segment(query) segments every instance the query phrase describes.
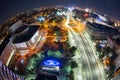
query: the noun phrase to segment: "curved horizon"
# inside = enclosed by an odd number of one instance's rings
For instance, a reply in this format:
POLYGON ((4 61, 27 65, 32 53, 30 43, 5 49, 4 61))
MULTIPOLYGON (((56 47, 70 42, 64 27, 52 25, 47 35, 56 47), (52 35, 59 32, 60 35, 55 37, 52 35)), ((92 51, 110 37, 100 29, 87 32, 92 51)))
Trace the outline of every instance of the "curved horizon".
POLYGON ((14 0, 10 1, 4 0, 5 1, 1 1, 0 4, 1 5, 0 10, 1 10, 0 15, 0 24, 6 23, 5 22, 5 21, 20 13, 21 13, 27 10, 31 10, 35 8, 45 7, 48 6, 46 7, 57 6, 61 5, 68 6, 76 6, 86 8, 84 7, 89 8, 90 8, 101 12, 108 15, 117 20, 120 20, 120 15, 119 17, 120 11, 120 4, 119 6, 120 1, 119 0, 113 1, 115 0, 98 0, 100 1, 96 0, 98 1, 94 0, 89 1, 87 0, 73 0, 75 1, 71 0, 68 1, 64 0, 51 0, 53 1, 47 0, 39 0, 33 1, 25 0, 27 1, 22 0, 18 1, 14 0))

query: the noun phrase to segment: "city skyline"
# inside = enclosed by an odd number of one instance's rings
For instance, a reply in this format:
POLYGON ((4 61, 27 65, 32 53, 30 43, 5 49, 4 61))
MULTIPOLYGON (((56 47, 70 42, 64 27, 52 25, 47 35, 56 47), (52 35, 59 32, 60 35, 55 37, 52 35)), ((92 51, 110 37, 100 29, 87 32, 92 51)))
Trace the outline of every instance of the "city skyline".
POLYGON ((25 0, 27 1, 21 0, 20 1, 12 0, 13 1, 9 0, 11 1, 7 0, 2 1, 4 0, 0 1, 0 6, 1 4, 0 11, 1 9, 0 16, 1 14, 0 20, 0 24, 2 24, 7 20, 11 18, 17 14, 23 12, 27 10, 31 10, 35 8, 45 7, 48 6, 46 7, 51 6, 58 6, 62 5, 67 6, 77 6, 85 8, 89 7, 88 8, 94 9, 110 16, 114 18, 115 19, 120 20, 120 15, 119 17, 120 11, 120 4, 119 6, 120 1, 119 0, 113 1, 115 0, 98 0, 100 1, 96 0, 68 0, 70 1, 62 0, 39 0, 33 1, 25 0))

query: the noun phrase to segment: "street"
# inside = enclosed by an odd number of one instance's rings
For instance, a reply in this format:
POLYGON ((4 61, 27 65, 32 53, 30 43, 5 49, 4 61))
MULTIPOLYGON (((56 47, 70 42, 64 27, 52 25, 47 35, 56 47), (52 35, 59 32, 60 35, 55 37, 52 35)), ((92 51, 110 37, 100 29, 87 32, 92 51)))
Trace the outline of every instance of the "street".
POLYGON ((80 27, 84 27, 82 26, 81 25, 79 21, 79 23, 71 17, 71 11, 70 13, 67 18, 68 18, 65 25, 66 25, 66 27, 70 30, 68 31, 69 37, 69 42, 71 46, 76 46, 78 50, 77 50, 73 59, 78 63, 78 68, 74 69, 74 79, 77 80, 104 80, 105 78, 105 74, 103 68, 103 67, 100 62, 96 55, 96 51, 92 41, 91 40, 89 35, 85 29, 86 28, 82 28, 85 30, 81 31, 80 28, 80 27), (72 20, 74 24, 78 25, 76 26, 76 30, 77 29, 79 33, 75 32, 71 27, 71 26, 68 25, 70 20, 72 20))

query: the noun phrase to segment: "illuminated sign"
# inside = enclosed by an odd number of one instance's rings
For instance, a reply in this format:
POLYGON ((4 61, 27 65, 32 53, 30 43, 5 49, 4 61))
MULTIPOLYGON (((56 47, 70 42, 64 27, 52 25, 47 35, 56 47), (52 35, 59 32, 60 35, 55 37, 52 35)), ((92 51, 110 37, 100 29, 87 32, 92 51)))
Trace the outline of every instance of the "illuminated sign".
POLYGON ((46 66, 42 67, 42 70, 46 70, 55 71, 59 71, 59 67, 58 66, 52 67, 44 67, 46 66))
POLYGON ((44 60, 43 65, 48 66, 60 66, 60 63, 58 61, 51 59, 45 61, 44 60))
POLYGON ((98 15, 99 18, 98 19, 102 21, 107 21, 107 20, 104 16, 98 15))

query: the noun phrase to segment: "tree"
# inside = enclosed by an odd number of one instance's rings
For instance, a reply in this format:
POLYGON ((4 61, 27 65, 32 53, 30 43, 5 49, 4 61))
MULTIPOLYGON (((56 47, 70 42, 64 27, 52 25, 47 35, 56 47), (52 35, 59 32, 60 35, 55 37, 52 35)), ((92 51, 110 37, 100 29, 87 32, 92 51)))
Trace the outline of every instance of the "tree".
POLYGON ((74 52, 78 49, 74 46, 73 45, 70 49, 70 53, 76 53, 74 52))
POLYGON ((68 76, 70 80, 74 80, 73 71, 72 69, 70 73, 68 76))
POLYGON ((63 68, 66 73, 71 73, 69 72, 73 69, 71 69, 71 65, 70 64, 66 64, 63 68))
POLYGON ((105 56, 104 53, 100 52, 102 53, 99 53, 99 58, 101 59, 105 56))
POLYGON ((72 61, 71 64, 71 68, 75 68, 79 66, 78 65, 75 61, 72 61))
POLYGON ((108 56, 108 54, 113 50, 109 47, 105 47, 103 50, 103 53, 107 55, 106 56, 108 56))
POLYGON ((72 46, 69 50, 68 58, 69 56, 70 58, 74 56, 76 54, 74 54, 77 49, 75 46, 72 46))
POLYGON ((101 48, 98 42, 95 46, 97 51, 100 52, 101 52, 101 48))

